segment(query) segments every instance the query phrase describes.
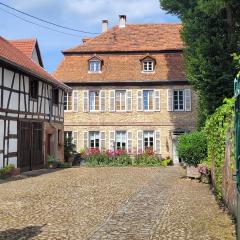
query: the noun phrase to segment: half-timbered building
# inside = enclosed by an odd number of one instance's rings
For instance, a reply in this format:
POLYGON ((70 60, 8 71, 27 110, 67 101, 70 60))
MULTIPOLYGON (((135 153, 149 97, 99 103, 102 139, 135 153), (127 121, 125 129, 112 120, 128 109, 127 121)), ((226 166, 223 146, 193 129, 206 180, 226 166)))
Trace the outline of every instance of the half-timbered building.
POLYGON ((42 168, 47 162, 48 155, 54 155, 57 160, 64 161, 64 141, 63 136, 64 108, 63 104, 65 91, 69 91, 70 88, 59 82, 42 68, 42 62, 38 46, 36 52, 38 59, 33 59, 13 43, 1 37, 0 38, 0 168, 10 164, 13 164, 22 171, 42 168))

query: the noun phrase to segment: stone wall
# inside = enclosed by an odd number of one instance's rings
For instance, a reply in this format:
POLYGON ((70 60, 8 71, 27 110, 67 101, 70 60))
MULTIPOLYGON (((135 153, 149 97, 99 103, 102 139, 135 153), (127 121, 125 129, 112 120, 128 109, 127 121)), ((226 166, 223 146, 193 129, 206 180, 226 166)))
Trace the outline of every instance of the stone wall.
POLYGON ((228 132, 226 144, 226 150, 225 157, 223 165, 223 175, 222 190, 222 194, 223 200, 229 209, 232 214, 236 217, 237 215, 237 198, 236 177, 232 176, 236 173, 236 168, 235 161, 231 160, 231 156, 232 157, 234 153, 232 151, 234 142, 233 141, 233 133, 229 132, 228 132))

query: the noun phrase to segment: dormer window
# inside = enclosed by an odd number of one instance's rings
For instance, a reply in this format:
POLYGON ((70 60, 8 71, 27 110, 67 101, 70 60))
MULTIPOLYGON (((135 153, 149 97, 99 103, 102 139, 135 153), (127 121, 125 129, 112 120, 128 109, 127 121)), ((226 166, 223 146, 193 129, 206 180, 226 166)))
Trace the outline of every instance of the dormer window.
POLYGON ((148 56, 146 57, 141 60, 142 64, 142 72, 146 73, 150 72, 154 72, 156 63, 155 59, 154 59, 151 57, 148 56))
POLYGON ((99 61, 90 61, 89 64, 89 71, 92 72, 100 72, 101 70, 101 62, 99 61))
POLYGON ((143 71, 146 72, 152 72, 154 69, 154 62, 150 60, 151 61, 144 61, 143 64, 143 71))
POLYGON ((102 60, 96 56, 95 56, 90 59, 89 60, 89 72, 92 73, 100 73, 102 69, 102 60))

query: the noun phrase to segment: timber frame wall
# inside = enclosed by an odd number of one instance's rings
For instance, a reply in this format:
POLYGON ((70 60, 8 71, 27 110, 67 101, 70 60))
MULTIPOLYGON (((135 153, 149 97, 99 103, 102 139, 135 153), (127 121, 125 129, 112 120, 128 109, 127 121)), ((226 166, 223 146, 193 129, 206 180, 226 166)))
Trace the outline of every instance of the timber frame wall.
POLYGON ((29 146, 22 146, 18 143, 19 127, 19 121, 39 122, 41 123, 48 122, 62 124, 63 126, 64 116, 64 90, 46 81, 43 81, 35 77, 34 78, 12 66, 0 61, 0 168, 1 168, 9 164, 13 164, 18 168, 18 148, 25 148, 29 146), (29 86, 30 79, 38 80, 38 95, 36 99, 30 99, 29 86), (58 105, 52 103, 52 89, 58 89, 58 105))

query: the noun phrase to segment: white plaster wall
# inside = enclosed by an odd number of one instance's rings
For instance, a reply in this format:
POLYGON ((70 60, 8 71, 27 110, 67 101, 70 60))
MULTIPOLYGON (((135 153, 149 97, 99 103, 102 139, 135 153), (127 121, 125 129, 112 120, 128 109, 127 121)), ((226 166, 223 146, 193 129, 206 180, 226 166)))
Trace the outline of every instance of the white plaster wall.
POLYGON ((10 123, 10 134, 17 134, 17 121, 15 121, 11 120, 10 123))
POLYGON ((32 60, 38 64, 39 66, 40 64, 39 59, 37 53, 36 48, 34 48, 32 54, 32 60))
MULTIPOLYGON (((17 152, 17 139, 9 139, 9 153, 12 153, 17 152)), ((26 145, 25 147, 27 147, 26 145)))
POLYGON ((9 164, 14 164, 16 168, 17 166, 17 157, 11 157, 13 158, 9 158, 9 164))

